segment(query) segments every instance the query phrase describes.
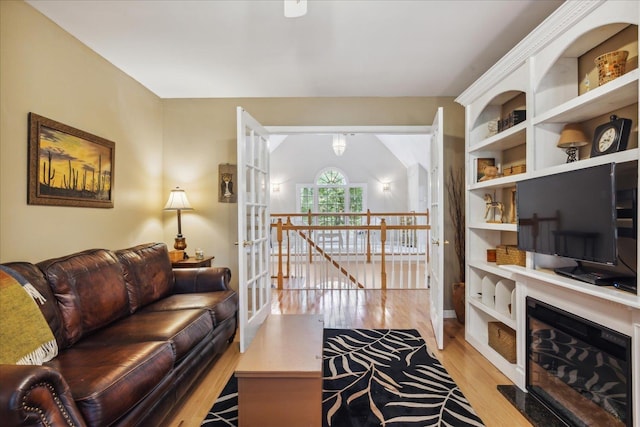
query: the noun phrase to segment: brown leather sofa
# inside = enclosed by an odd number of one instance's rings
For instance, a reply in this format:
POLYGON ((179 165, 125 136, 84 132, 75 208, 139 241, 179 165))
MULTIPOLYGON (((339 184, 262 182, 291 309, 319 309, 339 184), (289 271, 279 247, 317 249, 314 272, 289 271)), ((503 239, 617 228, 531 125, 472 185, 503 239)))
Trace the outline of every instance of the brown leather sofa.
POLYGON ((238 302, 237 294, 228 287, 231 274, 228 268, 172 269, 166 245, 157 242, 117 251, 94 249, 34 264, 23 262, 2 264, 20 273, 47 299, 41 309, 55 337, 59 350, 57 357, 41 366, 0 365, 0 424, 8 426, 30 425, 41 426, 161 426, 163 421, 188 393, 191 387, 233 340, 236 331, 238 302))

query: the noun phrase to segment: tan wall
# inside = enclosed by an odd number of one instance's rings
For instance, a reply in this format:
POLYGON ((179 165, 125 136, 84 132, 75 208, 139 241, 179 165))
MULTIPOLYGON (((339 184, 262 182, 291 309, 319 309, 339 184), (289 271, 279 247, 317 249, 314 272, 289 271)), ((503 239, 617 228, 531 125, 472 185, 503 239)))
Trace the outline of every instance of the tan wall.
MULTIPOLYGON (((215 265, 228 265, 237 272, 236 240, 237 232, 236 206, 218 202, 217 170, 220 163, 236 164, 236 107, 241 106, 265 126, 404 125, 431 125, 438 106, 444 106, 446 155, 448 160, 458 155, 457 167, 462 167, 464 158, 464 109, 451 98, 408 97, 404 98, 350 98, 182 99, 164 100, 164 148, 165 198, 171 187, 178 186, 186 190, 195 211, 182 214, 182 230, 187 239, 189 253, 198 247, 204 249, 205 253, 216 256, 215 265)), ((452 244, 446 247, 445 284, 453 283, 457 266, 453 260, 454 254, 452 244)), ((165 242, 171 242, 177 230, 175 214, 168 213, 165 217, 165 242)), ((454 241, 448 232, 446 240, 454 241)), ((445 211, 445 221, 449 222, 447 211, 445 211)))
POLYGON ((94 247, 118 248, 162 238, 162 108, 161 100, 22 1, 0 1, 0 262, 19 260, 36 261, 94 247), (114 196, 115 208, 107 209, 27 205, 27 148, 29 111, 115 142, 114 196))
MULTIPOLYGON (((444 154, 444 170, 445 184, 448 180, 450 167, 455 172, 461 169, 464 170, 465 148, 464 126, 465 118, 464 108, 460 104, 455 104, 456 108, 449 107, 444 110, 445 133, 444 138, 445 149, 444 154)), ((452 309, 451 297, 452 285, 460 281, 460 271, 454 245, 455 231, 450 216, 450 201, 447 195, 447 189, 445 186, 444 193, 444 205, 442 213, 444 215, 445 229, 445 239, 449 244, 445 245, 444 254, 444 286, 445 292, 444 296, 445 304, 445 309, 452 309)), ((462 205, 462 212, 466 210, 462 205)))

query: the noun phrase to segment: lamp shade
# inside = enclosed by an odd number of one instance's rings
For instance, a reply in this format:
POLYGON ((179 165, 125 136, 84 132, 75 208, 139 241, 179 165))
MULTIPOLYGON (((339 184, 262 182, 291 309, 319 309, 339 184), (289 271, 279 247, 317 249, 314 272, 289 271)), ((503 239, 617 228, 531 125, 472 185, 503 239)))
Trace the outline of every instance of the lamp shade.
POLYGON ((334 152, 337 156, 341 156, 344 152, 346 148, 346 135, 342 134, 338 134, 333 136, 333 138, 332 147, 334 152))
POLYGON ((576 123, 571 123, 566 125, 565 125, 561 133, 560 138, 557 143, 557 147, 561 148, 565 148, 580 147, 587 145, 589 142, 580 124, 576 123))
POLYGON ((163 210, 193 210, 187 198, 185 191, 177 187, 171 191, 169 198, 163 210))

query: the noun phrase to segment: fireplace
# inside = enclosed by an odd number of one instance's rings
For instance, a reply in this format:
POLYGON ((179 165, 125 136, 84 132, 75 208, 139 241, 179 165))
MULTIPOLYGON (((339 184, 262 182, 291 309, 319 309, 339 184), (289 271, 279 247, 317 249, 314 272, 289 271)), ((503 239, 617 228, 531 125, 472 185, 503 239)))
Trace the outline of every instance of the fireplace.
POLYGON ((527 296, 526 320, 527 329, 526 385, 528 392, 570 426, 633 426, 631 370, 631 338, 625 335, 527 296))

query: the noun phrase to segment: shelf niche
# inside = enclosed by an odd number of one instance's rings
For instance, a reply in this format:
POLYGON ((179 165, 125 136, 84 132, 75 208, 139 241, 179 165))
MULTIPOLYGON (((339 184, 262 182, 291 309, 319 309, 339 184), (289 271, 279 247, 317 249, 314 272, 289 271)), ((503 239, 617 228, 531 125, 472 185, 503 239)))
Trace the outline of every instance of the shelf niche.
MULTIPOLYGON (((494 179, 503 177, 505 168, 510 171, 526 170, 526 117, 518 120, 511 120, 511 124, 503 126, 498 131, 498 122, 507 121, 509 117, 515 117, 516 112, 522 112, 526 115, 526 95, 525 91, 509 90, 494 97, 483 109, 476 120, 471 132, 470 152, 472 155, 476 177, 482 172, 478 168, 477 160, 487 158, 494 159, 495 165, 498 169, 498 176, 494 179), (494 130, 489 129, 492 123, 494 130)), ((489 181, 481 181, 489 186, 494 185, 489 181)), ((474 182, 479 183, 478 178, 474 182)))
POLYGON ((597 68, 593 60, 598 56, 611 51, 620 50, 628 50, 629 54, 626 66, 626 74, 638 67, 637 25, 622 23, 616 23, 598 27, 588 31, 579 36, 572 42, 569 36, 559 39, 546 53, 538 55, 535 66, 534 83, 535 99, 535 115, 551 110, 560 105, 599 87, 597 68), (541 76, 539 82, 535 81, 535 75, 541 76))
MULTIPOLYGON (((566 161, 566 154, 560 149, 551 150, 550 146, 555 148, 565 123, 579 123, 584 129, 588 139, 592 139, 596 127, 609 121, 611 114, 632 119, 638 117, 638 26, 626 23, 615 23, 598 27, 582 34, 573 41, 569 37, 562 39, 567 45, 550 49, 550 51, 564 50, 557 58, 544 64, 551 57, 551 53, 543 55, 536 61, 537 71, 543 73, 535 94, 535 132, 537 168, 542 169, 560 164, 566 161), (617 50, 625 50, 629 52, 624 75, 601 86, 598 83, 598 70, 594 60, 600 55, 617 50), (610 110, 603 114, 601 105, 608 105, 610 110)), ((591 150, 591 144, 579 148, 578 159, 584 159, 589 157, 591 150)), ((638 148, 637 130, 629 138, 628 148, 638 148)))

